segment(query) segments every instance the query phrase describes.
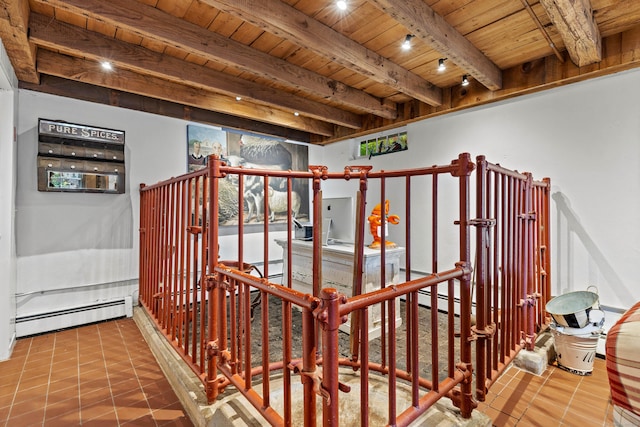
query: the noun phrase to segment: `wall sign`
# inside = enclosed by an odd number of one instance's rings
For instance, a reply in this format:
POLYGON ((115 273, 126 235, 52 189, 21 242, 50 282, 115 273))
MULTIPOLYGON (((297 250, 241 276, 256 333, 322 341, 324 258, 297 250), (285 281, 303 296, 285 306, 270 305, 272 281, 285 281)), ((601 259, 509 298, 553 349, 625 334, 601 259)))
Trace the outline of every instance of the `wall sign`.
POLYGON ((125 132, 121 131, 45 119, 39 119, 38 130, 38 191, 113 193, 124 193, 125 163, 124 152, 125 132))

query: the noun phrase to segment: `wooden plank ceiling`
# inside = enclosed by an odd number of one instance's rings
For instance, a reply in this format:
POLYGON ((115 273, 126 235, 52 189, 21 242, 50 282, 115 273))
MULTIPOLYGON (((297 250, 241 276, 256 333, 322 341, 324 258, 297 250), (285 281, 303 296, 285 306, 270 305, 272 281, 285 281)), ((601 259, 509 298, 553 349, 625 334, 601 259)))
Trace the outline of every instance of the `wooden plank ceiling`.
POLYGON ((0 36, 23 88, 287 138, 320 145, 397 126, 420 119, 640 66, 640 0, 346 0, 347 10, 340 11, 333 0, 0 0, 0 36), (403 51, 400 43, 409 36, 412 49, 403 51), (105 72, 100 63, 109 61, 114 69, 105 72), (447 70, 438 72, 438 60, 443 59, 447 70), (471 84, 460 85, 464 75, 471 84))

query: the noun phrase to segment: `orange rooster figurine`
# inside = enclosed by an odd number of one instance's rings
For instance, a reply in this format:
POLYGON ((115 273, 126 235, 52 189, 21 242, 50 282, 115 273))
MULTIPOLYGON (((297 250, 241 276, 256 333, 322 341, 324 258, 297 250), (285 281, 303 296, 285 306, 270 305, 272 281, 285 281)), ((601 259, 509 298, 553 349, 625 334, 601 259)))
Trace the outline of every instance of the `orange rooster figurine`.
MULTIPOLYGON (((389 209, 389 201, 385 200, 384 218, 382 214, 381 204, 377 204, 372 211, 370 216, 368 218, 370 225, 370 232, 373 237, 373 242, 368 246, 373 249, 381 248, 381 239, 380 235, 382 230, 387 227, 387 223, 398 224, 401 218, 397 215, 388 215, 389 209)), ((386 247, 393 248, 397 246, 394 242, 387 240, 385 242, 386 247)))

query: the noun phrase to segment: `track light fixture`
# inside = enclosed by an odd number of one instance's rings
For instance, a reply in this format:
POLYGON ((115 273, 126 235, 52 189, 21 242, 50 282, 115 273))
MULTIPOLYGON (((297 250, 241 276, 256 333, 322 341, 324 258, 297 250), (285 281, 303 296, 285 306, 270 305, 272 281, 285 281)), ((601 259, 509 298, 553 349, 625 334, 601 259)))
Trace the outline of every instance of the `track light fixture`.
POLYGON ((346 0, 338 0, 336 3, 336 7, 337 5, 338 9, 343 11, 347 9, 347 4, 346 0))
POLYGON ((402 49, 405 50, 409 50, 411 47, 411 39, 415 37, 414 35, 408 34, 407 34, 402 44, 402 49))
POLYGON ((462 80, 461 86, 462 84, 463 88, 464 86, 468 86, 469 84, 468 76, 467 75, 463 75, 462 80))
POLYGON ((447 69, 446 68, 445 62, 446 58, 440 58, 438 61, 438 71, 441 72, 447 69))

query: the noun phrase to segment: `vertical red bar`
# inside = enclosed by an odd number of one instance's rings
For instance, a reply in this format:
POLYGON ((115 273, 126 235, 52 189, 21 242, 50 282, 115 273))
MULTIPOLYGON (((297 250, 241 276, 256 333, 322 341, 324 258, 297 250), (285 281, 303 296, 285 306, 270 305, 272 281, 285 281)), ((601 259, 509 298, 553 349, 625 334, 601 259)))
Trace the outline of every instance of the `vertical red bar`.
MULTIPOLYGON (((544 178, 544 184, 545 182, 543 207, 544 219, 542 233, 544 237, 544 274, 545 280, 543 290, 543 298, 544 306, 551 298, 551 285, 552 281, 551 262, 551 251, 550 247, 551 243, 550 238, 550 199, 551 187, 550 178, 544 178)), ((543 311, 545 317, 546 319, 546 311, 543 311)))
POLYGON ((500 202, 499 197, 501 185, 500 176, 496 173, 492 174, 494 184, 493 186, 492 199, 493 203, 492 218, 494 218, 493 232, 490 240, 493 246, 492 273, 493 314, 493 319, 494 333, 492 343, 492 363, 490 367, 490 376, 492 381, 496 379, 493 373, 499 366, 500 351, 505 352, 501 347, 501 341, 499 340, 498 329, 501 324, 500 316, 502 316, 501 293, 499 274, 500 270, 500 240, 501 234, 498 222, 500 202))
POLYGON ((321 292, 320 296, 326 315, 326 322, 322 330, 322 351, 323 357, 322 370, 323 374, 322 387, 328 394, 328 398, 323 399, 323 426, 328 427, 339 426, 339 397, 338 393, 339 377, 339 344, 338 337, 340 321, 339 305, 340 303, 338 292, 332 288, 324 288, 321 292))
MULTIPOLYGON (((291 303, 282 300, 282 322, 283 350, 282 356, 283 360, 284 416, 284 423, 286 427, 292 426, 292 419, 291 370, 289 366, 292 356, 292 311, 291 303)), ((294 227, 293 222, 293 215, 291 210, 292 204, 292 200, 293 182, 291 178, 287 178, 287 204, 288 208, 287 225, 287 249, 291 250, 293 235, 292 231, 294 227)))
POLYGON ((169 288, 169 293, 168 304, 169 304, 167 336, 173 341, 176 337, 176 289, 176 278, 174 270, 176 253, 175 248, 175 192, 176 184, 172 181, 168 186, 168 202, 167 206, 168 214, 167 224, 168 244, 168 253, 167 257, 168 269, 168 277, 167 284, 169 288))
POLYGON ((167 214, 169 203, 169 190, 166 186, 162 186, 162 204, 160 210, 162 217, 161 228, 162 226, 162 239, 161 243, 162 253, 162 266, 161 281, 163 285, 163 294, 162 325, 166 335, 169 327, 170 293, 169 266, 169 249, 168 245, 169 237, 169 215, 167 214))
MULTIPOLYGON (((468 269, 471 264, 470 255, 469 214, 470 209, 469 198, 469 176, 473 168, 473 164, 468 153, 463 153, 458 157, 459 167, 459 179, 460 249, 460 260, 464 268, 468 269)), ((470 274, 464 274, 460 281, 460 324, 461 328, 460 343, 460 351, 461 361, 467 370, 467 374, 471 375, 472 365, 472 358, 470 338, 471 334, 471 303, 470 274)), ((470 418, 474 403, 472 396, 472 381, 463 381, 461 384, 461 398, 460 407, 461 415, 465 418, 470 418)))
MULTIPOLYGON (((262 392, 263 406, 267 409, 270 405, 270 379, 268 374, 269 370, 270 356, 269 329, 269 295, 265 292, 261 292, 261 310, 262 342, 262 368, 263 372, 262 383, 262 392)), ((264 210, 263 233, 263 274, 268 278, 269 270, 268 268, 269 240, 269 177, 264 175, 264 210)))
POLYGON ((361 402, 360 406, 361 422, 360 426, 369 426, 369 415, 368 411, 369 405, 369 385, 368 381, 369 375, 369 335, 368 331, 369 317, 369 312, 368 308, 361 309, 360 330, 360 351, 362 358, 360 365, 361 373, 361 402))
MULTIPOLYGON (((387 222, 386 199, 386 181, 384 175, 380 179, 380 193, 381 219, 380 236, 381 240, 380 253, 380 279, 379 288, 382 289, 386 287, 386 265, 386 237, 389 225, 387 222)), ((385 304, 381 301, 380 306, 380 317, 381 321, 380 326, 381 335, 380 337, 381 363, 382 367, 387 366, 387 337, 386 335, 387 327, 391 328, 391 319, 387 319, 387 313, 385 304)))
MULTIPOLYGON (((206 240, 206 244, 203 244, 203 250, 207 257, 207 261, 208 273, 213 275, 218 262, 218 232, 219 216, 217 202, 219 195, 220 160, 217 156, 213 155, 208 160, 208 191, 203 191, 203 208, 208 209, 208 215, 210 225, 207 230, 207 221, 203 220, 203 241, 205 238, 205 229, 208 233, 206 240)), ((208 331, 207 338, 210 343, 216 342, 218 338, 218 322, 219 302, 222 297, 218 295, 221 291, 218 286, 211 286, 208 292, 208 304, 209 308, 208 317, 208 331)), ((208 401, 211 402, 217 398, 219 391, 217 385, 217 355, 213 354, 208 360, 207 369, 207 381, 206 388, 208 401)), ((203 185, 204 189, 207 189, 207 185, 203 185)), ((204 283, 202 287, 206 287, 204 283)))
MULTIPOLYGON (((405 210, 404 214, 405 222, 405 234, 406 238, 405 251, 405 281, 411 280, 411 219, 411 177, 407 176, 405 180, 405 210)), ((406 360, 407 372, 412 373, 415 369, 412 367, 417 366, 414 361, 412 349, 417 341, 413 341, 413 328, 417 326, 412 324, 411 320, 414 307, 413 301, 418 298, 417 291, 413 293, 407 294, 405 302, 406 314, 406 338, 407 345, 406 360)))
POLYGON ((186 314, 185 316, 186 304, 184 266, 184 248, 186 237, 186 227, 184 211, 185 203, 185 181, 181 180, 177 188, 178 192, 177 220, 177 249, 176 253, 178 258, 176 270, 176 279, 179 285, 178 289, 179 297, 179 319, 178 323, 179 327, 178 342, 178 347, 183 351, 184 340, 186 327, 186 314))
MULTIPOLYGON (((476 164, 477 166, 476 175, 476 218, 479 222, 476 226, 476 252, 477 256, 475 273, 476 315, 476 330, 481 331, 486 330, 487 324, 487 315, 490 309, 488 306, 486 284, 487 248, 486 229, 483 223, 487 215, 486 209, 487 187, 486 188, 487 163, 484 156, 478 156, 476 164)), ((486 367, 486 354, 487 350, 485 337, 479 336, 476 342, 476 396, 479 400, 484 401, 487 374, 486 367)))
POLYGON ((148 234, 147 230, 148 226, 148 215, 147 211, 148 207, 148 192, 144 191, 145 187, 145 183, 141 183, 139 188, 140 194, 140 211, 139 252, 139 271, 138 297, 148 308, 148 288, 147 271, 148 265, 147 258, 148 251, 147 242, 148 234))
MULTIPOLYGON (((302 360, 304 372, 314 373, 317 368, 316 362, 317 342, 315 319, 311 310, 304 309, 302 313, 302 323, 303 351, 302 360)), ((308 376, 302 376, 303 385, 304 411, 304 427, 312 427, 316 425, 316 418, 317 414, 316 403, 316 397, 313 380, 308 376)), ((323 355, 323 358, 330 358, 329 354, 323 355)))

